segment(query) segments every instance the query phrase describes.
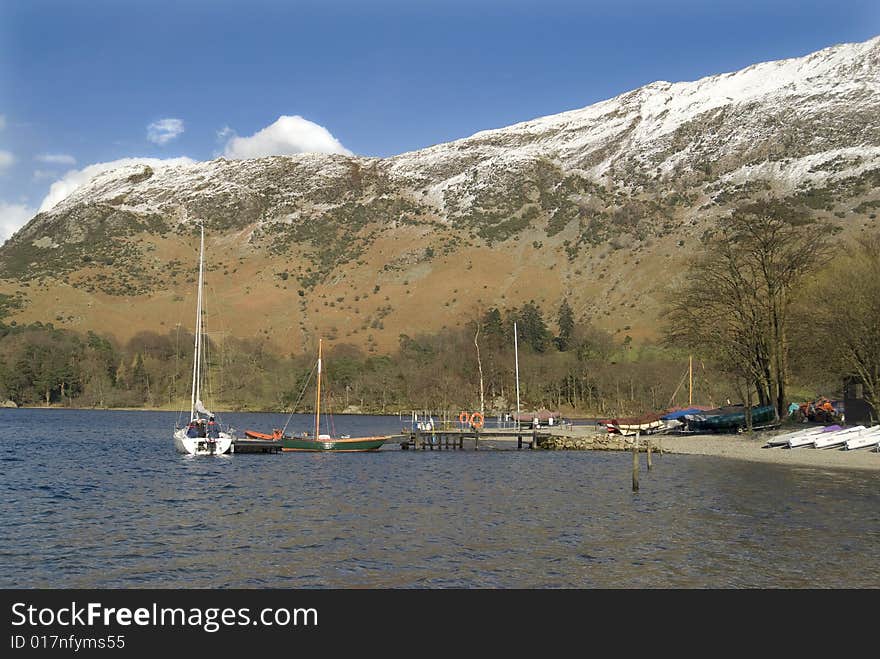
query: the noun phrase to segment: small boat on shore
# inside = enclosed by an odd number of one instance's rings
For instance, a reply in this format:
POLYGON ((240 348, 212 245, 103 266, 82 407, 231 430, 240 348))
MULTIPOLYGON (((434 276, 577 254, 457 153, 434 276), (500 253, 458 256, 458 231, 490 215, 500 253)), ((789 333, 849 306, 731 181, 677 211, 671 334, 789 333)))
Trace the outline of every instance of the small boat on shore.
POLYGON ((839 448, 845 445, 846 441, 854 435, 859 436, 866 428, 863 426, 856 426, 856 427, 844 429, 836 432, 821 435, 814 438, 813 447, 819 449, 839 448))
POLYGON ((628 436, 638 434, 650 434, 665 429, 666 425, 661 419, 661 415, 657 413, 653 413, 639 417, 618 418, 600 421, 600 424, 604 426, 608 432, 628 436))
POLYGON ((818 448, 828 448, 841 445, 850 436, 857 431, 864 429, 864 426, 855 426, 847 428, 839 428, 815 435, 799 437, 790 439, 788 444, 788 448, 800 448, 804 447, 817 448, 816 440, 819 439, 818 448))
MULTIPOLYGON (((790 440, 802 437, 808 437, 820 434, 826 431, 826 427, 821 426, 819 427, 814 427, 791 432, 781 434, 768 439, 764 446, 766 448, 781 446, 787 446, 790 440)), ((834 426, 836 430, 843 429, 839 426, 834 426)))
POLYGON ((855 450, 864 448, 868 448, 880 445, 880 426, 875 426, 868 429, 864 432, 855 437, 848 438, 844 446, 845 450, 855 450))
MULTIPOLYGON (((684 416, 686 430, 690 432, 735 432, 746 427, 746 411, 744 406, 740 404, 727 406, 694 414, 688 414, 684 416)), ((753 427, 769 423, 777 419, 775 406, 771 405, 751 407, 751 421, 753 427)))

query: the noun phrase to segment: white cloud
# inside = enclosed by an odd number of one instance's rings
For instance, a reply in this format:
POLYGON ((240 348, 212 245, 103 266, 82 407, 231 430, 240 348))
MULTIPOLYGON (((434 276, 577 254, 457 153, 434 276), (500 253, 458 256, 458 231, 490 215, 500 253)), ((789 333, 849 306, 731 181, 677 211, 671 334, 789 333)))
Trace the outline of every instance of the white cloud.
POLYGON ((161 146, 166 144, 177 137, 184 132, 184 121, 174 118, 164 118, 149 124, 147 128, 147 140, 161 146))
POLYGON ((39 212, 48 211, 83 185, 87 183, 94 177, 104 172, 130 165, 148 165, 155 170, 161 168, 179 165, 192 164, 194 160, 185 157, 168 159, 146 158, 125 158, 113 161, 92 164, 78 170, 71 170, 65 173, 63 177, 51 185, 48 193, 41 203, 39 212))
POLYGON ((0 174, 5 169, 11 166, 15 162, 15 158, 11 152, 3 150, 0 150, 0 174))
POLYGON ((4 242, 23 226, 36 214, 36 210, 25 205, 21 204, 10 204, 0 200, 0 243, 4 242))
MULTIPOLYGON (((277 121, 249 137, 233 137, 226 143, 224 155, 229 158, 242 159, 276 155, 289 155, 307 152, 322 153, 336 153, 352 155, 327 129, 300 116, 281 116, 277 121)), ((230 130, 226 126, 219 136, 229 135, 230 130)))
POLYGON ((37 161, 49 164, 66 165, 72 165, 76 164, 76 158, 71 155, 65 154, 41 154, 34 157, 37 161))
POLYGON ((54 170, 43 170, 39 169, 33 171, 33 179, 34 181, 50 178, 57 178, 58 172, 54 170))

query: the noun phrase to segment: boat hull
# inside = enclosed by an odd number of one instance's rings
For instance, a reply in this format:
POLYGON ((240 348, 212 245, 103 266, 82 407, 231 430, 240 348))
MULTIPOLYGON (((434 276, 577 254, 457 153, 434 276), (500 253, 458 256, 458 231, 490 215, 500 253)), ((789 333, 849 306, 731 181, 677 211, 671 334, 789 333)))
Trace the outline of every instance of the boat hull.
POLYGON ((361 452, 377 450, 387 441, 389 437, 366 437, 335 439, 317 439, 285 437, 282 440, 282 450, 286 452, 291 451, 302 451, 319 452, 323 451, 342 452, 361 452))
MULTIPOLYGON (((746 426, 746 419, 745 410, 740 410, 735 412, 714 414, 710 411, 704 413, 685 416, 688 430, 699 432, 734 432, 746 426)), ((752 425, 756 426, 776 420, 776 411, 773 405, 752 407, 752 425)))
POLYGON ((848 439, 845 443, 845 450, 853 450, 877 446, 880 442, 880 429, 874 428, 860 436, 848 439))
POLYGON ((667 428, 665 423, 661 421, 655 421, 639 424, 613 424, 609 427, 615 429, 610 432, 616 432, 621 435, 626 436, 636 435, 637 433, 644 434, 651 434, 667 428))
POLYGON ((192 438, 187 435, 186 428, 175 430, 173 435, 174 447, 179 453, 196 456, 207 455, 220 455, 234 452, 234 436, 225 432, 221 432, 218 438, 211 442, 208 438, 200 437, 192 438))

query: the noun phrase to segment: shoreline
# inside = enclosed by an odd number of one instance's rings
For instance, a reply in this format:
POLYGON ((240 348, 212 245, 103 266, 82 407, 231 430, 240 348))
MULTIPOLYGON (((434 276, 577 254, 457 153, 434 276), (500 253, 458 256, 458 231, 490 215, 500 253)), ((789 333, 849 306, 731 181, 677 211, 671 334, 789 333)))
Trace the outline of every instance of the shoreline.
MULTIPOLYGON (((847 450, 803 448, 790 449, 778 447, 763 448, 769 438, 792 430, 787 428, 781 431, 756 433, 752 438, 745 434, 662 435, 648 435, 656 452, 661 448, 664 453, 716 457, 768 464, 802 467, 875 471, 880 471, 880 454, 871 449, 847 450)), ((49 410, 176 412, 181 410, 168 408, 86 408, 51 406, 47 407, 41 406, 27 407, 7 408, 8 409, 49 410)), ((551 434, 577 439, 595 435, 595 424, 579 425, 551 429, 551 434)), ((276 411, 236 411, 226 410, 219 413, 279 413, 276 411)), ((398 412, 382 414, 359 414, 359 416, 399 416, 398 412)))
POLYGON ((762 448, 771 434, 750 439, 746 436, 709 435, 685 436, 663 436, 662 445, 664 452, 693 455, 702 455, 781 465, 821 468, 850 469, 880 471, 880 454, 870 449, 859 449, 850 451, 837 449, 796 448, 792 449, 778 447, 762 448))
MULTIPOLYGON (((717 457, 769 464, 817 468, 880 471, 880 454, 871 449, 846 450, 832 449, 763 447, 771 437, 791 431, 791 428, 775 432, 766 431, 750 437, 746 434, 648 435, 642 439, 650 438, 655 452, 661 447, 664 453, 717 457)), ((574 429, 554 434, 578 437, 588 435, 574 429)))

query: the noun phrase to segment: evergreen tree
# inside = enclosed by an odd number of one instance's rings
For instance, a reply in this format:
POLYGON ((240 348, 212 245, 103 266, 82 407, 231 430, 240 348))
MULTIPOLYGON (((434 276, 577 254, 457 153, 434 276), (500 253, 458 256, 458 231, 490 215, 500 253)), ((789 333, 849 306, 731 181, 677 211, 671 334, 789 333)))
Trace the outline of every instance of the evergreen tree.
POLYGON ((571 346, 575 324, 573 311, 568 303, 567 299, 564 298, 560 306, 558 314, 558 319, 559 335, 554 339, 558 350, 564 352, 568 350, 571 346))
POLYGON ((131 387, 133 391, 141 400, 145 400, 149 392, 149 378, 145 367, 142 353, 138 353, 135 360, 131 375, 131 387))
POLYGON ((533 299, 525 304, 519 313, 518 329, 524 341, 536 352, 541 353, 545 352, 550 340, 550 333, 543 318, 539 309, 533 299))

